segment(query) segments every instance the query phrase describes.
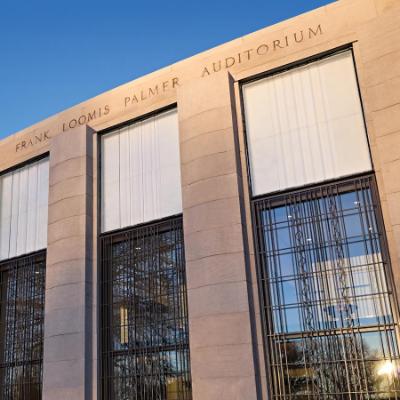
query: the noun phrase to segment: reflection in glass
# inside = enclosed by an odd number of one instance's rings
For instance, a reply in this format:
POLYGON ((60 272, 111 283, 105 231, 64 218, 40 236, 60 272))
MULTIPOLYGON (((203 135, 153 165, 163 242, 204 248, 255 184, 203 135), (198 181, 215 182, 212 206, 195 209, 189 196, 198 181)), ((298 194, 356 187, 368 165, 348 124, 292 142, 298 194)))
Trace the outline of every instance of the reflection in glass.
POLYGON ((382 240, 383 232, 378 229, 376 205, 373 200, 373 178, 367 177, 352 181, 255 201, 259 242, 259 259, 261 263, 267 313, 267 335, 270 342, 272 374, 275 399, 389 399, 400 398, 399 376, 400 370, 398 346, 390 294, 385 271, 387 262, 383 257, 382 240))
POLYGON ((133 229, 120 233, 110 235, 103 238, 103 335, 105 342, 105 349, 103 369, 103 398, 125 400, 131 399, 153 400, 191 400, 191 386, 189 362, 185 269, 182 224, 179 218, 167 222, 133 229))
POLYGON ((21 400, 41 400, 42 364, 43 339, 44 294, 45 290, 45 253, 41 252, 34 255, 17 258, 13 260, 0 263, 1 316, 0 331, 0 399, 21 400))

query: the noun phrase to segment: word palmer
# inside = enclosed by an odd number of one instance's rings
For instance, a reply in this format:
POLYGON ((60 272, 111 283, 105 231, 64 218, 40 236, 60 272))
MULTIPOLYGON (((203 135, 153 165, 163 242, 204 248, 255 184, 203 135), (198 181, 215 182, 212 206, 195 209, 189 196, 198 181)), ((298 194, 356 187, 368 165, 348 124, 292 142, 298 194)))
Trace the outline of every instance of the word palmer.
POLYGON ((131 95, 124 98, 124 103, 125 107, 126 107, 138 104, 143 101, 148 100, 153 97, 157 96, 166 92, 179 86, 179 78, 175 77, 170 79, 154 85, 133 93, 131 95))

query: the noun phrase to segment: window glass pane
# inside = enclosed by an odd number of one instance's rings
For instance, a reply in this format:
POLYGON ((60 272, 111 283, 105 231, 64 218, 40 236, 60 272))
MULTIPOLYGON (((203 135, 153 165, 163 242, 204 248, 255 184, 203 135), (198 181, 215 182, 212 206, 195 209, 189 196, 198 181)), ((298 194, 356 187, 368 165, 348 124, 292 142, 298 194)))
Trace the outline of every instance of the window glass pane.
POLYGON ((47 248, 48 203, 49 181, 49 158, 36 161, 5 174, 0 175, 0 260, 5 260, 20 256, 47 248))
POLYGON ((152 221, 178 214, 182 212, 178 118, 177 110, 173 109, 150 117, 123 127, 101 136, 101 209, 102 222, 101 231, 106 232, 152 221))
POLYGON ((374 182, 368 177, 353 181, 255 201, 254 205, 260 222, 257 230, 262 236, 259 252, 264 289, 269 295, 265 308, 272 318, 272 323, 266 327, 272 350, 271 362, 275 395, 281 399, 304 398, 311 399, 364 398, 383 399, 400 398, 399 383, 400 367, 395 323, 390 300, 390 293, 387 282, 380 238, 384 232, 379 232, 376 213, 377 205, 373 199, 371 187, 374 182))
POLYGON ((0 263, 1 312, 0 319, 0 399, 20 399, 41 400, 43 341, 44 297, 45 289, 45 252, 39 254, 15 259, 11 261, 0 263))
MULTIPOLYGON (((394 340, 393 331, 389 331, 387 335, 377 332, 358 334, 353 337, 349 335, 321 337, 302 339, 292 339, 285 341, 277 341, 274 350, 276 361, 272 366, 274 371, 278 371, 282 364, 286 365, 283 371, 283 376, 276 375, 275 379, 283 383, 282 391, 289 395, 317 397, 316 393, 325 398, 338 398, 336 396, 348 394, 348 374, 357 374, 358 394, 365 392, 373 398, 391 399, 395 397, 399 389, 399 377, 397 372, 400 365, 397 359, 391 359, 388 347, 382 344, 385 338, 394 340), (365 357, 348 361, 348 355, 353 346, 365 357)), ((399 356, 396 351, 395 357, 399 356)))
POLYGON ((242 88, 252 194, 257 196, 317 182, 321 182, 372 170, 371 163, 353 59, 351 51, 347 51, 261 79, 244 84, 242 88))
POLYGON ((188 350, 161 351, 148 354, 133 354, 121 355, 115 354, 112 359, 113 365, 113 375, 112 382, 114 398, 119 399, 176 399, 191 399, 191 383, 188 375, 183 372, 188 369, 187 361, 188 359, 188 350))
POLYGON ((189 356, 185 266, 182 225, 181 217, 166 222, 132 229, 124 233, 119 233, 104 237, 102 244, 105 257, 103 261, 103 294, 109 293, 108 302, 103 300, 104 313, 103 324, 106 340, 103 374, 105 382, 104 394, 107 399, 113 392, 112 398, 123 400, 133 398, 141 398, 151 400, 191 400, 189 356))

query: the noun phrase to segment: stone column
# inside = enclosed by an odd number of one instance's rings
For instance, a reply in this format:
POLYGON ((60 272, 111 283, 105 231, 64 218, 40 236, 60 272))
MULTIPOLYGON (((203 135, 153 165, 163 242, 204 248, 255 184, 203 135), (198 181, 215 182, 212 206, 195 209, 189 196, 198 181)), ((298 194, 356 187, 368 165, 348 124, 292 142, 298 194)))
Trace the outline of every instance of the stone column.
POLYGON ((52 139, 50 150, 50 163, 49 214, 45 304, 43 391, 43 400, 76 400, 91 399, 92 371, 91 338, 92 332, 92 271, 93 191, 92 180, 93 160, 92 131, 86 127, 82 127, 60 134, 52 139))
POLYGON ((235 118, 232 81, 225 71, 211 76, 186 83, 178 90, 178 100, 183 198, 183 213, 188 293, 189 326, 193 396, 193 400, 249 400, 258 398, 257 366, 253 335, 253 325, 249 292, 251 285, 248 281, 244 227, 242 219, 240 184, 241 180, 238 151, 235 141, 235 118))

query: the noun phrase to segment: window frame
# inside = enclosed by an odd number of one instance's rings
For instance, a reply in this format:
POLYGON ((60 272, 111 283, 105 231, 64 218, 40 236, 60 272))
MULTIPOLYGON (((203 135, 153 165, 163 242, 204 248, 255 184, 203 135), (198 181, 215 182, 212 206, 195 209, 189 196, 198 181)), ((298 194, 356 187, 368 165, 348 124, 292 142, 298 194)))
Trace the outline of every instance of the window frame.
MULTIPOLYGON (((99 238, 100 256, 100 320, 100 374, 101 396, 102 400, 109 400, 114 399, 113 386, 113 379, 117 378, 112 374, 112 357, 119 354, 128 356, 156 354, 171 351, 182 351, 185 359, 184 369, 181 370, 181 376, 184 376, 190 385, 182 394, 178 393, 178 398, 185 400, 191 399, 191 375, 189 333, 189 326, 187 302, 186 264, 185 260, 183 226, 182 214, 180 214, 159 220, 100 234, 99 238), (113 279, 110 279, 114 271, 110 268, 112 260, 111 251, 113 245, 126 242, 131 247, 135 239, 153 239, 152 231, 156 231, 157 235, 170 232, 176 232, 180 231, 181 239, 179 243, 182 247, 179 271, 182 285, 184 289, 183 310, 178 318, 175 314, 175 327, 180 320, 185 320, 187 338, 184 343, 148 346, 135 349, 130 348, 117 350, 112 350, 113 327, 116 325, 112 323, 112 311, 114 302, 112 301, 113 279), (140 234, 147 231, 145 235, 140 234)), ((182 294, 178 289, 176 293, 182 294)))
MULTIPOLYGON (((371 163, 371 170, 364 173, 371 173, 375 170, 374 161, 372 155, 371 146, 365 114, 365 110, 358 74, 354 49, 354 43, 352 42, 300 59, 244 78, 239 81, 239 95, 241 122, 241 127, 243 138, 247 179, 247 186, 249 194, 251 200, 263 197, 267 194, 254 195, 252 187, 252 178, 250 161, 248 137, 247 133, 244 101, 243 86, 250 83, 284 73, 330 57, 345 52, 351 52, 358 91, 362 113, 367 142, 371 163)), ((270 195, 281 193, 288 191, 293 191, 319 183, 331 182, 337 180, 335 179, 319 182, 311 183, 303 186, 293 187, 286 190, 279 190, 268 193, 270 195)), ((353 176, 363 175, 363 173, 344 177, 349 179, 353 176)))
MULTIPOLYGON (((314 197, 320 199, 328 195, 329 190, 336 186, 336 195, 359 190, 353 182, 359 182, 363 186, 363 181, 368 183, 363 188, 367 187, 370 191, 377 227, 382 258, 381 262, 387 286, 387 291, 393 319, 391 323, 383 326, 378 323, 374 325, 354 328, 345 328, 337 327, 332 329, 318 330, 311 334, 312 338, 330 337, 334 331, 343 337, 356 331, 360 334, 372 332, 392 330, 398 347, 400 346, 400 334, 398 326, 399 318, 399 306, 390 258, 379 194, 376 179, 374 173, 368 173, 342 179, 338 179, 318 184, 312 184, 301 188, 289 189, 285 191, 254 197, 250 202, 255 254, 257 282, 260 304, 260 308, 264 354, 264 359, 268 384, 269 395, 273 398, 288 398, 276 388, 277 375, 276 370, 278 361, 273 359, 275 351, 272 336, 274 325, 272 310, 272 304, 268 271, 268 261, 263 259, 265 237, 260 224, 260 217, 263 209, 259 204, 263 202, 271 203, 270 210, 288 203, 289 196, 297 197, 296 201, 306 202, 309 194, 319 191, 319 195, 314 197)), ((284 340, 302 339, 310 337, 310 331, 301 330, 297 332, 279 332, 274 335, 284 340)), ((282 372, 281 383, 285 377, 282 372)), ((284 367, 283 362, 280 367, 284 367)))
MULTIPOLYGON (((0 261, 0 295, 1 299, 0 306, 0 336, 0 399, 3 399, 3 390, 8 386, 3 383, 4 371, 8 368, 12 368, 20 366, 26 367, 27 366, 31 367, 35 365, 39 365, 40 376, 39 377, 39 395, 38 399, 42 399, 43 387, 43 356, 44 336, 45 314, 44 308, 45 304, 46 265, 47 250, 44 249, 27 254, 0 261), (24 344, 24 355, 23 353, 24 362, 18 361, 4 361, 5 352, 4 354, 7 338, 6 311, 8 304, 8 288, 3 286, 8 284, 8 280, 4 282, 2 279, 4 273, 8 273, 11 270, 15 270, 17 274, 16 284, 18 285, 19 279, 18 272, 25 267, 35 268, 37 264, 42 270, 42 292, 39 293, 42 311, 40 323, 41 336, 40 351, 40 357, 25 362, 27 348, 24 344)), ((31 324, 23 330, 32 329, 30 334, 33 334, 33 326, 36 324, 31 324)), ((26 381, 22 383, 23 390, 25 390, 26 381)), ((25 302, 30 298, 24 297, 25 302)), ((31 347, 30 352, 33 352, 31 347)), ((15 357, 14 352, 12 357, 15 357)))

